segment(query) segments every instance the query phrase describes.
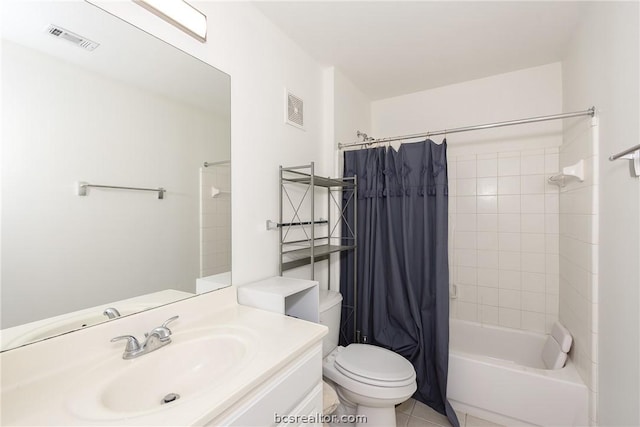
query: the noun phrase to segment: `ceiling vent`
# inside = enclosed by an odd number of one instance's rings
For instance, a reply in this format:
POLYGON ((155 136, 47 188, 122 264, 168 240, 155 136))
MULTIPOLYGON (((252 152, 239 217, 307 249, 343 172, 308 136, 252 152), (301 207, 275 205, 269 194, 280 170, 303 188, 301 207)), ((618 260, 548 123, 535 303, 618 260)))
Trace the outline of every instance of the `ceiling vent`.
POLYGON ((286 99, 286 104, 285 121, 286 123, 301 129, 304 129, 304 111, 303 107, 304 101, 300 98, 292 94, 287 90, 285 91, 286 99))
POLYGON ((89 51, 92 51, 98 47, 99 43, 94 42, 84 37, 66 30, 61 27, 52 24, 46 27, 45 31, 52 36, 71 42, 77 46, 89 51))

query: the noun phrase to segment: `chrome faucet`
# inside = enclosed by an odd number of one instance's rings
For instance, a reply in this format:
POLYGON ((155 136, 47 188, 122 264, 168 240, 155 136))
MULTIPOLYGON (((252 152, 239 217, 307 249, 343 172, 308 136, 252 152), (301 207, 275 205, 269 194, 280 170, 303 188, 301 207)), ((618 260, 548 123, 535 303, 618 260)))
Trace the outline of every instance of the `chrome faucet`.
POLYGON ((141 345, 139 341, 133 335, 125 335, 116 337, 110 340, 111 342, 126 339, 127 341, 123 355, 123 359, 133 359, 156 350, 171 343, 171 330, 166 326, 171 322, 179 318, 179 316, 174 316, 167 320, 160 326, 153 329, 148 333, 145 333, 145 342, 141 345))
POLYGON ((111 307, 104 309, 103 315, 107 316, 109 319, 113 319, 121 316, 121 315, 117 309, 112 307, 111 307))

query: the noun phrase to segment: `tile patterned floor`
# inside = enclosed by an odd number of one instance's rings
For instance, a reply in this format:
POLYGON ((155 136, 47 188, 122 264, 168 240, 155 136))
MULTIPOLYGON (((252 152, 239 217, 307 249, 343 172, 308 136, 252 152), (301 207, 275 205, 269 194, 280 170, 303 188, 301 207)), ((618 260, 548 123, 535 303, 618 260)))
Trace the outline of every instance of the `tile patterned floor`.
MULTIPOLYGON (((396 419, 397 427, 451 427, 450 423, 446 417, 435 411, 426 405, 413 399, 410 399, 396 407, 396 419)), ((464 413, 456 412, 458 417, 460 427, 503 427, 499 425, 486 420, 475 417, 464 413)))

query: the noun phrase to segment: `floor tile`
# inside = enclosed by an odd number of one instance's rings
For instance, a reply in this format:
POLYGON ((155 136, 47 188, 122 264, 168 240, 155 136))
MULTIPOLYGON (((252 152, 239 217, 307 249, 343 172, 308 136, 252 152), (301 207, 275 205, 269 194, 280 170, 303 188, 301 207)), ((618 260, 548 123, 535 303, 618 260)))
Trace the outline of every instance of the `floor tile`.
POLYGON ((399 427, 406 427, 409 421, 410 416, 407 414, 399 412, 396 412, 396 426, 399 427))
POLYGON ((461 427, 465 427, 466 425, 466 418, 467 414, 462 412, 456 411, 455 412, 456 414, 459 422, 459 426, 461 427))
POLYGON ((415 417, 411 416, 408 422, 407 427, 439 427, 439 425, 420 418, 415 417))
POLYGON ((475 417, 471 415, 467 415, 466 420, 466 426, 469 427, 503 427, 500 425, 480 418, 475 417))
POLYGON ((428 406, 421 402, 416 401, 414 408, 411 414, 413 417, 417 417, 443 427, 450 427, 451 425, 447 417, 437 412, 428 406))
POLYGON ((414 399, 410 398, 404 402, 399 405, 395 408, 396 412, 399 412, 410 415, 414 407, 416 401, 414 399))

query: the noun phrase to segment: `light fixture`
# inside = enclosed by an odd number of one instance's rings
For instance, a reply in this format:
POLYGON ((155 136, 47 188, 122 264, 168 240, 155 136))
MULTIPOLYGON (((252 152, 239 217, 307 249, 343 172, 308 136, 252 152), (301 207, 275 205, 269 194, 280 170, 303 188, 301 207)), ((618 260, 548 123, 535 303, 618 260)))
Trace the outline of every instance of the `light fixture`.
POLYGON ((207 26, 207 18, 204 14, 183 0, 132 0, 136 3, 173 25, 202 42, 206 42, 207 26))

